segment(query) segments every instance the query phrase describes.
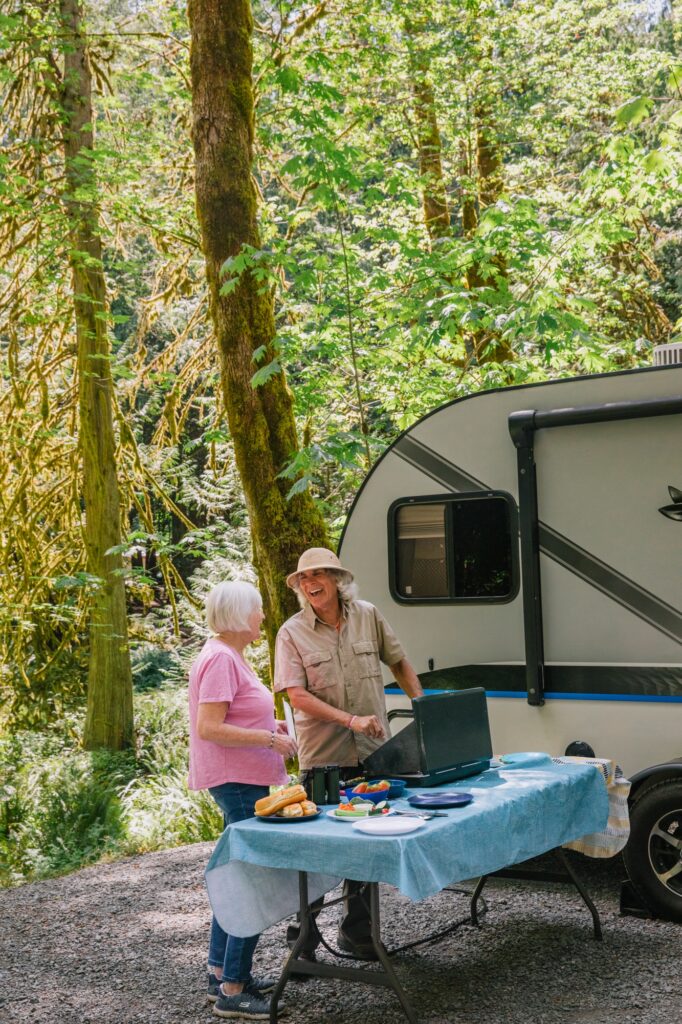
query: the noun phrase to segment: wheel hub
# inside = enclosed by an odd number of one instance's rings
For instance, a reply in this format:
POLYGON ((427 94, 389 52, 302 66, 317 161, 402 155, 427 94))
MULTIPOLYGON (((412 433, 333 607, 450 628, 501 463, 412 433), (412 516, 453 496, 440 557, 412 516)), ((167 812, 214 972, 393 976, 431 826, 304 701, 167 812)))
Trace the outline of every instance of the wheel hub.
POLYGON ((661 885, 678 897, 682 896, 682 807, 667 812, 661 816, 651 830, 649 837, 648 848, 649 859, 652 869, 661 885))

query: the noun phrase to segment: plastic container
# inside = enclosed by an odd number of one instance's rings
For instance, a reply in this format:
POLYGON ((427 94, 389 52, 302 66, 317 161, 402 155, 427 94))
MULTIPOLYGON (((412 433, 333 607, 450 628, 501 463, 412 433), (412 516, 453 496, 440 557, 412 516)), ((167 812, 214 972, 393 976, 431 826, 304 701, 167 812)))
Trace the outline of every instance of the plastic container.
POLYGON ((353 797, 359 797, 371 801, 376 804, 389 799, 391 789, 385 789, 372 792, 359 792, 355 789, 350 790, 346 790, 346 795, 349 800, 353 797))

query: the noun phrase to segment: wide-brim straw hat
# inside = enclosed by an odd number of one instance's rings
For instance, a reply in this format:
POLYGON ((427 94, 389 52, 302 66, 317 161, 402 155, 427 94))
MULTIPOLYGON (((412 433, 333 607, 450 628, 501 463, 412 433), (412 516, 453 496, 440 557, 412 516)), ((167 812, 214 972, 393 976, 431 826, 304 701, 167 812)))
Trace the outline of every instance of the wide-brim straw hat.
POLYGON ((353 575, 349 570, 342 566, 336 554, 329 549, 321 548, 310 548, 303 552, 299 559, 297 569, 286 578, 287 586, 293 589, 297 581, 299 573, 319 569, 329 569, 345 574, 349 582, 353 580, 353 575))

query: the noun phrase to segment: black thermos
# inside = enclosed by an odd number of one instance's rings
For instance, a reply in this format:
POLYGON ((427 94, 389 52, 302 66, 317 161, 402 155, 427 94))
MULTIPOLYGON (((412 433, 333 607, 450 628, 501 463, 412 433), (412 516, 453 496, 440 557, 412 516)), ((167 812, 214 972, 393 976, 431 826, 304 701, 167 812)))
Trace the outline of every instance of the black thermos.
POLYGON ((338 765, 330 765, 326 767, 326 786, 327 802, 330 804, 337 804, 340 799, 340 771, 338 765))
POLYGON ((312 767, 312 776, 311 799, 318 805, 325 803, 326 792, 325 775, 325 769, 322 767, 312 767))

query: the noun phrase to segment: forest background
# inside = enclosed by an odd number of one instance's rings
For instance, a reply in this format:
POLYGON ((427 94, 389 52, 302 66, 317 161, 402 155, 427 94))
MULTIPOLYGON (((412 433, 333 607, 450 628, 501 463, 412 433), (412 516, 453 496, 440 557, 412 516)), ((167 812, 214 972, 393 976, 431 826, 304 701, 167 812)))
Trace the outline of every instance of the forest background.
MULTIPOLYGON (((306 542, 335 541, 363 475, 401 431, 438 404, 482 389, 650 364, 654 346, 678 339, 682 330, 682 29, 677 8, 667 0, 593 0, 321 0, 317 3, 195 0, 188 7, 174 0, 0 0, 0 430, 0 885, 18 884, 107 857, 215 837, 221 824, 209 798, 187 791, 186 670, 203 639, 202 597, 221 578, 259 581, 268 613, 268 640, 291 608, 280 580, 306 542)), ((253 653, 257 670, 269 678, 266 641, 253 653)))

